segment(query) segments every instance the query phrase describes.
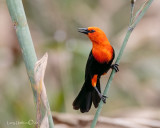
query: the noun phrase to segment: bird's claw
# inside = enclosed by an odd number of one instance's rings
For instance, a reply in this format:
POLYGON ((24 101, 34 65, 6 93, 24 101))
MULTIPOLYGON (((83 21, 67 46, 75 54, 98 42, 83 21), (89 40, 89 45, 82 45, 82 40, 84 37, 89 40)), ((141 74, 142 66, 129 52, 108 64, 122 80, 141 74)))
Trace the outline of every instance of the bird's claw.
POLYGON ((110 66, 112 67, 111 68, 115 70, 117 73, 119 71, 119 67, 118 69, 119 64, 114 64, 110 66))
POLYGON ((101 100, 104 102, 102 103, 106 103, 106 98, 109 98, 106 96, 102 95, 101 100))

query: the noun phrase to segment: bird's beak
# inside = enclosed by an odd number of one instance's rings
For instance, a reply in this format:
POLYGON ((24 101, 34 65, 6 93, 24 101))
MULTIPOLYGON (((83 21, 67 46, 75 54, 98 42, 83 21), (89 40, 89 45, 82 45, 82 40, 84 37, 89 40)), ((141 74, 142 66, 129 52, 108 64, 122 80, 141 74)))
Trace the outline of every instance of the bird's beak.
POLYGON ((78 32, 86 34, 90 33, 89 32, 87 28, 78 28, 78 32))

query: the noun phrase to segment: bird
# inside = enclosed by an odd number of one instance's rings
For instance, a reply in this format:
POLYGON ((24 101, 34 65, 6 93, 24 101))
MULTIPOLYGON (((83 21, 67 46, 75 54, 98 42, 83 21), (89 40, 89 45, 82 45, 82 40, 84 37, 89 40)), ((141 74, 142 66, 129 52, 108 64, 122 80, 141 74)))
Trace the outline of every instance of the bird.
POLYGON ((100 100, 102 100, 104 104, 105 102, 106 104, 106 99, 107 97, 101 94, 100 81, 101 76, 107 73, 109 69, 115 69, 116 73, 117 72, 119 71, 118 64, 112 64, 113 61, 115 57, 115 52, 104 32, 99 28, 97 27, 90 27, 86 28, 79 28, 78 31, 79 32, 84 34, 87 35, 92 43, 92 48, 89 55, 86 65, 85 72, 85 80, 83 85, 78 95, 73 102, 73 109, 77 110, 81 109, 79 110, 83 113, 84 113, 89 111, 93 102, 94 107, 97 108, 99 104, 100 100))

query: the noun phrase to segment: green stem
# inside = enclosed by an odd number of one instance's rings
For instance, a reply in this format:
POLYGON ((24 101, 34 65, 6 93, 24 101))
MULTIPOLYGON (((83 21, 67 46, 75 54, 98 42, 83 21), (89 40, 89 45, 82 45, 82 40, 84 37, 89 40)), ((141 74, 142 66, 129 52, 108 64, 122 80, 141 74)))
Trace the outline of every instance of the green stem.
MULTIPOLYGON (((7 5, 13 22, 14 28, 15 28, 19 43, 19 44, 21 48, 22 53, 25 64, 27 70, 28 76, 30 80, 34 96, 34 100, 37 105, 37 91, 35 90, 36 88, 34 77, 34 67, 37 60, 37 58, 33 44, 31 36, 27 22, 27 21, 24 10, 22 2, 22 0, 6 0, 7 5)), ((50 115, 48 115, 49 120, 50 128, 53 128, 53 123, 52 116, 50 115)))
MULTIPOLYGON (((37 60, 36 54, 34 48, 32 41, 32 39, 29 30, 27 22, 25 15, 25 14, 21 0, 6 0, 9 11, 13 22, 14 28, 15 28, 18 39, 21 49, 24 60, 26 67, 29 78, 31 82, 31 84, 35 84, 34 77, 34 67, 35 63, 37 60)), ((36 97, 36 93, 34 93, 35 95, 36 97)))
MULTIPOLYGON (((128 30, 125 37, 122 45, 117 58, 116 60, 116 64, 119 64, 121 58, 124 51, 126 45, 131 34, 133 30, 142 18, 150 6, 153 1, 154 0, 148 0, 145 4, 145 5, 142 9, 140 8, 141 9, 141 13, 139 15, 134 21, 131 26, 129 26, 128 30)), ((95 128, 97 121, 103 106, 103 102, 101 101, 99 105, 93 120, 91 126, 91 128, 95 128)), ((106 95, 107 94, 112 81, 115 74, 115 70, 112 70, 111 74, 110 75, 109 79, 105 88, 103 95, 106 95)))

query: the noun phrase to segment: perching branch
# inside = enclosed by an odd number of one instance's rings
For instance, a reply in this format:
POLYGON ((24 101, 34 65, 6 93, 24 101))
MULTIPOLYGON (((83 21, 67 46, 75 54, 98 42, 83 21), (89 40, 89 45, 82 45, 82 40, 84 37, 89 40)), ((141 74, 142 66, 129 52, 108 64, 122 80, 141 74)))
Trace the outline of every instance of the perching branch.
MULTIPOLYGON (((131 15, 130 24, 128 28, 127 32, 122 45, 117 58, 116 60, 116 64, 119 64, 121 58, 124 51, 126 45, 131 34, 133 30, 142 18, 150 6, 153 1, 154 0, 147 0, 141 7, 137 12, 134 18, 132 15, 133 15, 133 11, 134 5, 130 7, 132 8, 131 11, 131 15)), ((99 105, 93 120, 91 126, 91 128, 95 128, 97 121, 103 106, 103 102, 101 101, 99 105)), ((103 95, 106 95, 107 94, 112 81, 115 74, 115 70, 111 70, 113 71, 111 73, 109 79, 105 88, 103 95)), ((134 4, 132 2, 134 1, 132 0, 131 0, 131 4, 134 4)))
MULTIPOLYGON (((37 60, 37 59, 31 36, 27 22, 23 6, 22 1, 23 0, 6 0, 6 1, 13 23, 18 38, 19 44, 20 45, 23 57, 27 71, 28 75, 30 81, 34 96, 34 100, 37 106, 37 110, 41 110, 39 111, 41 112, 37 112, 37 123, 38 121, 37 127, 39 127, 43 128, 42 124, 45 124, 44 121, 47 122, 48 120, 48 127, 45 128, 52 128, 54 127, 52 117, 50 110, 49 104, 46 95, 42 97, 43 93, 44 95, 45 89, 44 84, 42 84, 42 83, 38 85, 36 81, 35 82, 34 70, 35 64, 37 60), (39 93, 38 90, 39 86, 43 86, 42 87, 42 91, 41 89, 39 93), (38 106, 39 103, 40 105, 42 102, 45 106, 45 107, 38 106), (44 99, 41 98, 45 97, 45 100, 44 99), (39 107, 40 107, 40 109, 38 108, 39 107), (43 102, 45 101, 45 103, 43 102), (39 114, 41 115, 38 115, 39 114), (39 118, 40 117, 42 118, 39 118)), ((43 80, 44 75, 39 79, 43 80)))

